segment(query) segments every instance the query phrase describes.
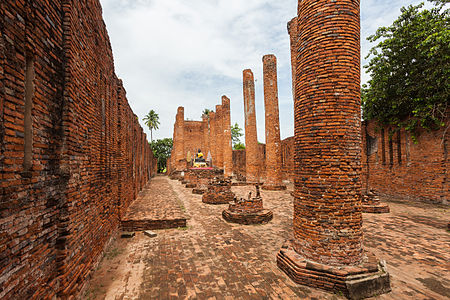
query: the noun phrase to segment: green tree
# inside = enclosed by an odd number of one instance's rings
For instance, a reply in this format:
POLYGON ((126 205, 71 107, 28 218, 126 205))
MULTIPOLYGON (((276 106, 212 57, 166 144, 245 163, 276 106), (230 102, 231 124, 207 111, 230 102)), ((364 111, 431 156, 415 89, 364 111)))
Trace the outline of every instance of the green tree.
POLYGON ((207 108, 205 108, 202 113, 202 115, 210 116, 209 115, 209 113, 213 111, 207 108))
POLYGON ((245 149, 245 145, 240 142, 236 143, 233 147, 234 150, 240 150, 245 149))
POLYGON ((157 162, 158 172, 163 172, 167 165, 167 160, 171 153, 171 151, 173 147, 173 142, 172 138, 167 138, 163 139, 159 139, 150 143, 152 150, 154 154, 157 159, 157 162))
POLYGON ((243 132, 242 128, 239 127, 238 123, 235 123, 235 124, 231 126, 231 136, 232 140, 233 148, 236 149, 235 147, 237 144, 241 144, 242 146, 240 139, 243 135, 242 130, 243 132))
POLYGON ((154 129, 158 129, 160 124, 159 120, 159 116, 154 110, 150 110, 150 112, 143 118, 143 122, 144 120, 146 127, 147 125, 151 133, 151 142, 153 142, 152 136, 152 132, 154 129))
POLYGON ((450 94, 450 14, 449 9, 445 7, 446 0, 430 1, 436 4, 430 9, 423 9, 423 3, 415 6, 402 7, 400 16, 391 26, 379 28, 376 33, 367 39, 371 42, 379 41, 377 45, 371 49, 367 58, 371 57, 367 67, 371 77, 367 85, 363 85, 362 92, 362 98, 363 118, 367 120, 377 119, 381 124, 388 124, 398 128, 404 128, 414 133, 420 127, 428 129, 437 129, 444 125, 444 121, 447 117, 450 94))

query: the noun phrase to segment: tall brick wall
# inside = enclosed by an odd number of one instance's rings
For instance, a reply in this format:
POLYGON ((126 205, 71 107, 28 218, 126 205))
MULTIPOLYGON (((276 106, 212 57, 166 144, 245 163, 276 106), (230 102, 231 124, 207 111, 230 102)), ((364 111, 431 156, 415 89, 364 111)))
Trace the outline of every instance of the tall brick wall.
POLYGON ((361 190, 361 141, 360 106, 360 46, 359 1, 349 0, 340 0, 331 2, 326 0, 299 0, 298 13, 298 40, 296 46, 298 57, 296 65, 295 134, 295 179, 294 222, 295 249, 301 256, 316 262, 332 265, 352 265, 362 262, 362 218, 360 198, 361 190))
POLYGON ((294 137, 290 137, 281 141, 281 159, 282 169, 281 167, 282 172, 283 180, 289 180, 290 182, 294 182, 294 145, 295 139, 294 137))
POLYGON ((179 106, 176 118, 173 137, 174 144, 169 161, 168 166, 171 172, 184 170, 187 162, 179 160, 185 160, 189 151, 193 157, 200 148, 206 159, 209 152, 211 153, 213 165, 219 168, 225 168, 226 165, 230 166, 227 171, 229 177, 232 170, 231 125, 230 106, 230 99, 223 95, 222 100, 222 104, 216 106, 216 112, 210 112, 208 116, 202 115, 202 121, 196 121, 184 120, 184 108, 179 106))
POLYGON ((23 2, 7 0, 0 4, 0 152, 0 298, 50 298, 56 295, 63 297, 77 293, 100 257, 104 247, 118 227, 120 216, 145 183, 156 172, 156 163, 142 130, 128 104, 121 81, 115 76, 111 49, 98 1, 31 1, 23 2))
POLYGON ((363 148, 362 165, 363 193, 372 188, 382 194, 398 199, 407 199, 448 204, 450 196, 450 186, 448 178, 448 171, 450 167, 448 155, 450 132, 444 128, 438 131, 420 131, 417 137, 417 144, 412 141, 410 133, 403 130, 391 134, 392 128, 379 126, 376 122, 363 122, 362 131, 363 148))

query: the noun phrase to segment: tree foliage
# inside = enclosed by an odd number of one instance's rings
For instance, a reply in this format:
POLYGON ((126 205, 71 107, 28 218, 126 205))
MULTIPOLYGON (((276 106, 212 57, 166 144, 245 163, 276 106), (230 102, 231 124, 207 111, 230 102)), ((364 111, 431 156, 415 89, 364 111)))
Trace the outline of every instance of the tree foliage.
POLYGON ((236 150, 241 150, 245 149, 245 145, 243 143, 239 142, 235 144, 234 143, 233 149, 236 150))
POLYGON ((173 142, 172 138, 167 138, 163 139, 159 139, 150 143, 153 153, 157 159, 158 172, 163 172, 167 165, 167 160, 170 155, 171 151, 173 147, 173 142))
POLYGON ((231 134, 232 142, 233 146, 234 146, 241 143, 240 139, 243 135, 242 130, 243 132, 242 128, 239 127, 238 123, 235 123, 235 124, 231 126, 231 134))
POLYGON ((144 122, 146 126, 148 126, 149 129, 151 133, 151 141, 153 142, 152 136, 152 132, 154 129, 158 129, 160 124, 159 120, 159 116, 154 110, 150 110, 150 111, 143 119, 144 122))
POLYGON ((369 54, 370 60, 366 66, 371 76, 368 85, 363 85, 362 96, 363 117, 367 120, 377 119, 381 124, 388 124, 398 128, 404 128, 414 133, 419 127, 430 129, 437 129, 443 126, 448 112, 450 79, 450 16, 449 9, 445 7, 446 0, 431 1, 436 5, 430 9, 423 9, 423 3, 415 6, 402 7, 400 16, 391 26, 379 28, 376 33, 367 39, 371 42, 379 41, 377 45, 371 49, 369 54))
POLYGON ((205 108, 202 113, 202 115, 204 115, 208 116, 210 112, 211 112, 213 111, 207 108, 205 108))

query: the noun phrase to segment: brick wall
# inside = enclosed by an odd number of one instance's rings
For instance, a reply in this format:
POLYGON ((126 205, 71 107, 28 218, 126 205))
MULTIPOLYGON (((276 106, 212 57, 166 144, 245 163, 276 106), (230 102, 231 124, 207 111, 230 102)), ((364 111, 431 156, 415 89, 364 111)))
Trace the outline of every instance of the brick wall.
POLYGON ((409 199, 448 204, 450 193, 450 187, 448 179, 448 171, 450 167, 448 157, 449 138, 450 132, 444 128, 437 131, 420 131, 417 137, 417 144, 412 141, 410 133, 403 130, 390 134, 392 128, 379 126, 377 122, 363 122, 362 128, 363 148, 362 164, 363 178, 363 192, 373 189, 382 194, 399 199, 409 199))
POLYGON ((142 130, 129 106, 122 83, 115 75, 111 48, 98 1, 19 1, 5 0, 0 6, 0 170, 0 298, 39 298, 77 294, 100 257, 105 246, 118 227, 120 217, 141 188, 156 171, 156 163, 142 130))

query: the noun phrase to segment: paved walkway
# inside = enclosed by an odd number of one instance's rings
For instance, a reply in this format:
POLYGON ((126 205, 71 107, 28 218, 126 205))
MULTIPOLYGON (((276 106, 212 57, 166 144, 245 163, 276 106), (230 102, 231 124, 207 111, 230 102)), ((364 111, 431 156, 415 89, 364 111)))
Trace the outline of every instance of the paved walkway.
POLYGON ((161 176, 157 176, 148 183, 139 194, 136 200, 131 204, 122 220, 122 228, 127 231, 158 229, 166 229, 186 226, 186 216, 183 205, 177 195, 171 187, 166 177, 161 176))
MULTIPOLYGON (((213 206, 201 203, 201 195, 194 195, 177 181, 170 181, 166 178, 158 178, 167 182, 181 200, 190 218, 187 227, 178 229, 158 230, 156 238, 150 238, 139 233, 132 239, 118 239, 108 250, 99 268, 94 274, 89 290, 84 297, 88 299, 209 299, 293 299, 297 298, 320 299, 341 299, 341 296, 294 284, 276 265, 276 254, 291 232, 293 200, 288 191, 275 192, 262 191, 265 207, 274 211, 274 219, 269 224, 249 226, 225 223, 220 214, 226 205, 213 206)), ((392 213, 383 215, 364 214, 365 246, 380 258, 386 260, 392 277, 392 292, 377 299, 447 299, 445 295, 449 295, 449 256, 450 235, 445 228, 449 215, 449 209, 425 205, 413 206, 396 203, 390 203, 392 213)), ((251 187, 232 187, 237 194, 246 195, 251 187)))

